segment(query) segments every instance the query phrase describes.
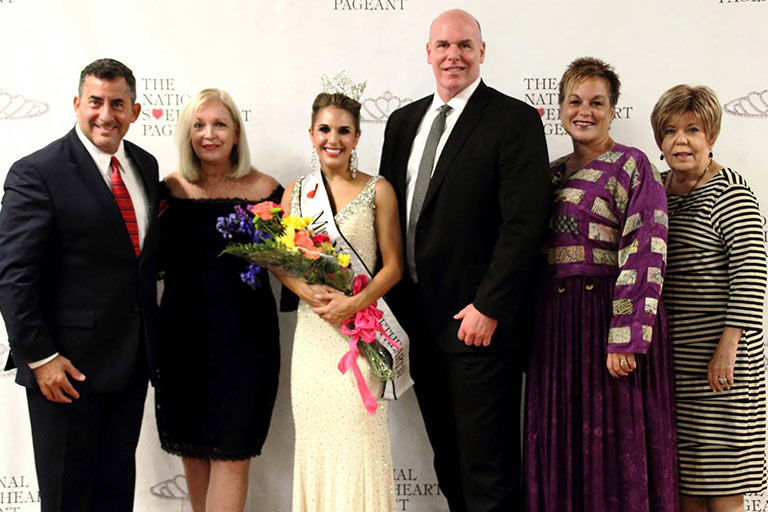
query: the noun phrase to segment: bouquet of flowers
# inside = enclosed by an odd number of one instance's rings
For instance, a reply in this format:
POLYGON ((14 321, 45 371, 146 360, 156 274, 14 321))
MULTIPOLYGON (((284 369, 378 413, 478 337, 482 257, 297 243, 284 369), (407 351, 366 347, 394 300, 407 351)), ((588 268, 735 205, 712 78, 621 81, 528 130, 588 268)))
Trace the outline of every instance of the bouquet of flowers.
POLYGON ((313 234, 312 230, 307 228, 313 219, 308 217, 284 216, 281 206, 269 201, 265 201, 244 209, 235 205, 235 211, 226 217, 219 217, 216 228, 229 242, 221 254, 230 254, 246 260, 250 263, 246 272, 241 275, 241 279, 254 289, 259 286, 258 275, 261 267, 272 267, 301 279, 310 284, 326 284, 347 294, 351 294, 354 275, 349 266, 349 254, 339 254, 325 233, 313 234))
MULTIPOLYGON (((218 218, 217 229, 229 242, 221 254, 229 254, 247 260, 249 264, 247 271, 241 274, 241 279, 254 289, 259 286, 258 275, 262 267, 272 267, 311 284, 326 284, 348 295, 356 295, 367 283, 367 276, 361 275, 355 276, 350 266, 350 255, 338 252, 326 233, 314 233, 308 227, 313 219, 309 217, 285 216, 281 207, 273 202, 266 201, 244 208, 235 205, 235 211, 227 216, 218 218)), ((369 362, 376 375, 385 380, 393 378, 392 358, 376 339, 376 334, 381 333, 388 338, 378 323, 381 313, 375 302, 342 323, 341 332, 350 338, 351 350, 338 365, 343 374, 350 367, 357 367, 353 362, 359 350, 369 362)))

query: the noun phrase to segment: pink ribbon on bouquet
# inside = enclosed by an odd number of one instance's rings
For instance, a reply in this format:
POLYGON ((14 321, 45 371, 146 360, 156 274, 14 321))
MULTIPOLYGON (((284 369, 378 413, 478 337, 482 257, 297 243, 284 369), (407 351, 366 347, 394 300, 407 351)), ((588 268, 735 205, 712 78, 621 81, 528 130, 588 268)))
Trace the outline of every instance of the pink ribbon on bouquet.
MULTIPOLYGON (((356 380, 357 386, 365 407, 372 416, 378 408, 378 404, 372 395, 367 385, 360 369, 356 361, 359 354, 357 345, 360 340, 369 344, 376 339, 377 333, 381 333, 395 348, 400 349, 401 345, 390 338, 381 326, 379 321, 384 314, 376 306, 378 301, 374 301, 365 308, 357 312, 354 317, 348 319, 341 324, 341 332, 350 338, 350 348, 339 361, 338 368, 343 375, 351 367, 356 380), (349 327, 351 323, 354 327, 349 327)), ((353 284, 353 295, 357 294, 368 284, 368 275, 358 274, 355 278, 353 284)))

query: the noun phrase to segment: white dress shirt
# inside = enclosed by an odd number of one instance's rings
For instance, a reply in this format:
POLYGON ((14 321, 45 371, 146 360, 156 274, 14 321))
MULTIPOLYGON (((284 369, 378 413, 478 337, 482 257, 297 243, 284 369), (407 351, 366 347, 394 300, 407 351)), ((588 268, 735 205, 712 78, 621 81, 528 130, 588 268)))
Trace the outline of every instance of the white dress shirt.
POLYGON ((149 219, 148 200, 139 173, 125 151, 124 142, 121 140, 117 150, 114 154, 109 154, 96 147, 84 134, 76 124, 76 133, 95 163, 109 190, 112 190, 111 178, 112 174, 111 165, 111 157, 115 156, 119 163, 121 176, 130 196, 135 212, 138 226, 139 242, 141 249, 145 237, 149 219))
MULTIPOLYGON (((417 130, 411 149, 411 153, 407 164, 406 183, 406 226, 410 222, 411 208, 419 167, 430 129, 440 107, 445 104, 435 90, 432 103, 426 112, 417 130)), ((438 144, 433 165, 432 174, 439 159, 446 142, 470 98, 479 85, 481 79, 479 78, 446 103, 453 108, 447 113, 445 127, 438 144)))
MULTIPOLYGON (((138 227, 140 248, 142 247, 148 224, 149 214, 149 202, 141 182, 141 177, 125 151, 124 144, 121 140, 118 148, 114 155, 108 154, 97 147, 87 138, 78 125, 76 125, 76 133, 95 163, 110 192, 112 188, 111 175, 112 177, 111 161, 112 155, 118 159, 121 176, 130 196, 135 211, 138 227)), ((59 353, 55 353, 42 360, 29 363, 30 369, 35 369, 54 359, 59 353)))

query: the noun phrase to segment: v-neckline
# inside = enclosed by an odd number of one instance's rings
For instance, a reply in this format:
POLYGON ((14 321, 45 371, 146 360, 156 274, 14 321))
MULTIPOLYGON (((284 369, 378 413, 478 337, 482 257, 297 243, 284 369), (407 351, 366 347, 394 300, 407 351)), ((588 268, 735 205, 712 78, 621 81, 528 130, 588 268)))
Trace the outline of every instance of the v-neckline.
MULTIPOLYGON (((351 200, 340 209, 336 212, 332 213, 335 221, 347 209, 358 201, 363 195, 366 191, 371 181, 377 177, 375 176, 371 176, 364 186, 362 190, 351 200)), ((326 189, 326 194, 329 199, 329 203, 333 212, 334 206, 332 203, 330 194, 327 186, 327 182, 324 175, 321 174, 323 184, 326 189)))

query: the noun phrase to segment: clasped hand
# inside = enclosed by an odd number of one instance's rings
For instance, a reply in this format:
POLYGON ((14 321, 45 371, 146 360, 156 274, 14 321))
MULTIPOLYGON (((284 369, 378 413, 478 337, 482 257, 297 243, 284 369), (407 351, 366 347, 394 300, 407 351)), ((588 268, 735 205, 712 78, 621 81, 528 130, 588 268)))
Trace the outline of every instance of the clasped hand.
POLYGON ((314 293, 311 301, 307 301, 311 305, 314 312, 324 320, 335 326, 341 325, 346 320, 355 315, 359 309, 357 302, 353 297, 348 296, 343 293, 328 286, 316 285, 309 285, 314 293))

